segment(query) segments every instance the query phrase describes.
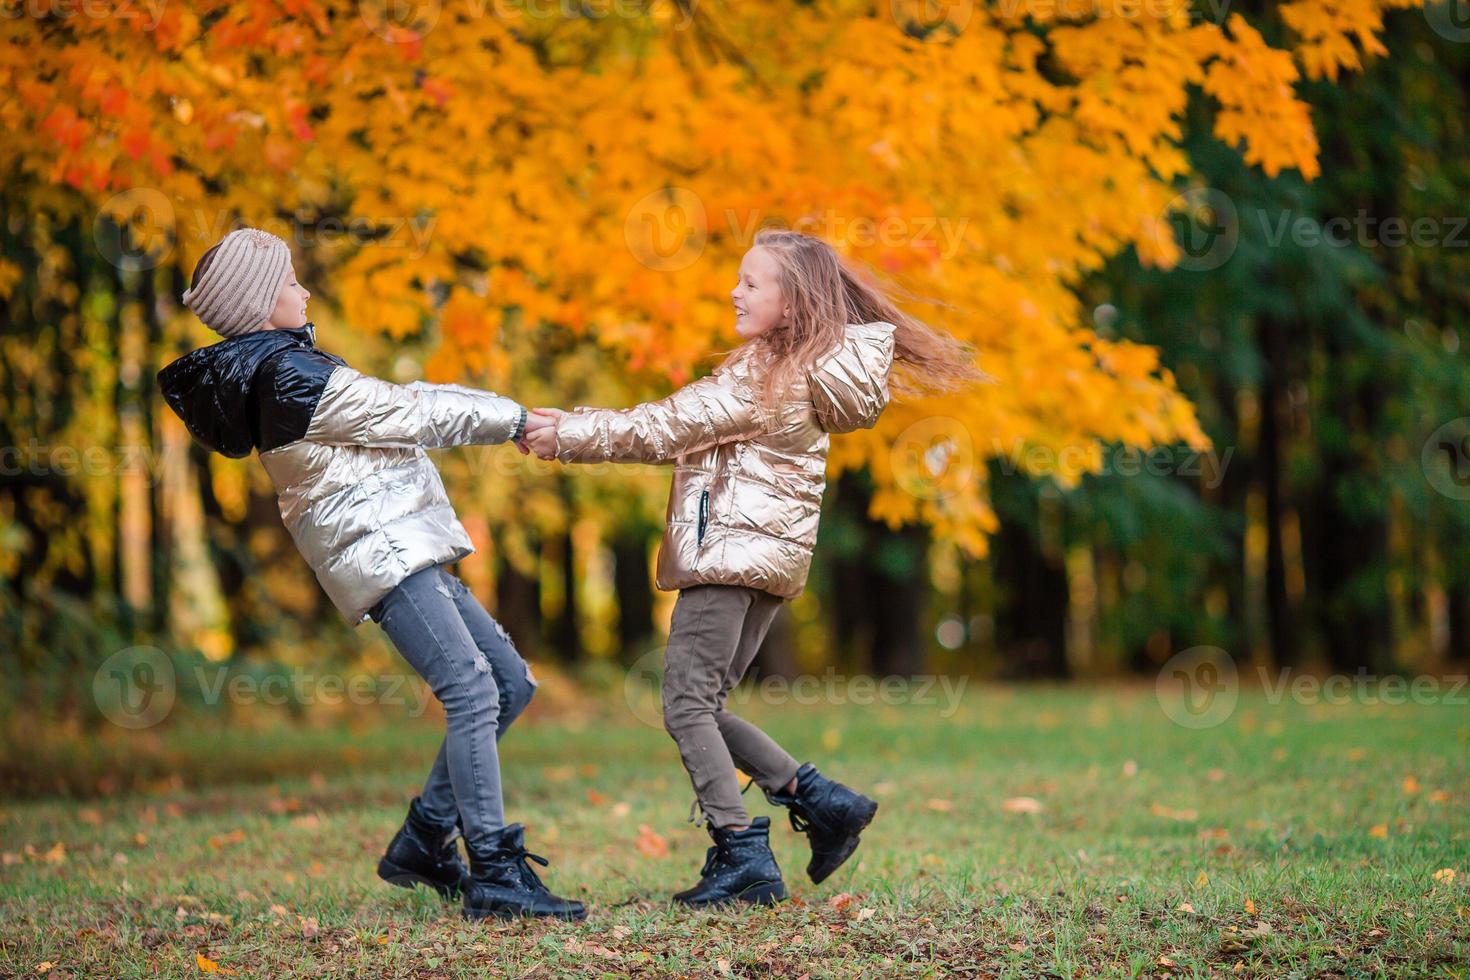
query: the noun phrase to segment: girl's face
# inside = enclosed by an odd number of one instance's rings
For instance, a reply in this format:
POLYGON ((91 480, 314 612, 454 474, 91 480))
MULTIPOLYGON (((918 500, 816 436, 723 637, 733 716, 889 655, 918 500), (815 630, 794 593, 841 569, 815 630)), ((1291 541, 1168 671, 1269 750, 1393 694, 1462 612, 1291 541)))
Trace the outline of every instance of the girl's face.
POLYGON ((297 282, 294 266, 288 273, 286 281, 282 287, 268 322, 270 329, 297 329, 303 327, 307 321, 306 305, 311 295, 308 290, 297 282))
POLYGON ((768 249, 757 246, 747 251, 741 263, 738 283, 730 293, 736 312, 736 331, 745 340, 756 338, 782 323, 790 312, 779 286, 779 264, 768 249))

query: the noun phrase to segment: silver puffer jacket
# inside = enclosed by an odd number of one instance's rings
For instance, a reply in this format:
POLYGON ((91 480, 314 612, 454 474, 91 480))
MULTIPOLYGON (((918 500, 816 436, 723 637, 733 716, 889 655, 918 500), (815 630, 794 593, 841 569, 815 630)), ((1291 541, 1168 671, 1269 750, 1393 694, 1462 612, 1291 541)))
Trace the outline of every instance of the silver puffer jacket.
POLYGON ((454 385, 394 384, 362 374, 314 346, 314 330, 308 328, 250 334, 195 351, 160 372, 160 384, 169 403, 207 447, 236 457, 255 449, 275 487, 284 524, 332 602, 351 623, 359 624, 373 606, 407 576, 427 567, 461 559, 475 550, 447 497, 440 475, 424 450, 462 445, 502 443, 516 438, 524 428, 525 411, 518 403, 490 392, 454 385))
POLYGON ((682 388, 666 398, 622 411, 581 407, 561 417, 556 427, 558 458, 564 462, 676 463, 656 576, 657 587, 670 591, 701 584, 742 585, 792 599, 804 589, 817 533, 830 435, 873 426, 889 400, 888 381, 894 350, 893 325, 883 323, 848 326, 845 343, 794 385, 776 412, 764 411, 756 396, 759 366, 748 344, 734 352, 713 374, 682 388))

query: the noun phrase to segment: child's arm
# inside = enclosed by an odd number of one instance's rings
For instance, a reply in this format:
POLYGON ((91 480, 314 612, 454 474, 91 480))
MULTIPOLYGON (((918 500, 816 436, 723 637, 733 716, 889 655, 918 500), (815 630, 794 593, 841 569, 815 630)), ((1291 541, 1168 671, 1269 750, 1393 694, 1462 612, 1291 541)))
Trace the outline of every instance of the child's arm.
POLYGON ((749 439, 764 430, 765 416, 752 389, 746 383, 724 374, 715 374, 686 385, 664 399, 624 410, 580 408, 560 416, 555 425, 555 455, 561 462, 626 462, 663 463, 722 443, 749 439))
POLYGON ((271 389, 283 400, 306 402, 316 395, 302 439, 321 443, 343 445, 438 448, 460 445, 503 443, 518 438, 524 429, 525 409, 517 403, 492 392, 452 385, 435 385, 418 382, 405 386, 364 375, 349 367, 332 362, 315 351, 290 352, 272 363, 271 389))
POLYGON ((843 433, 874 426, 889 401, 888 381, 893 359, 894 343, 893 327, 887 322, 849 326, 844 344, 817 364, 809 375, 810 394, 819 423, 828 433, 843 433))

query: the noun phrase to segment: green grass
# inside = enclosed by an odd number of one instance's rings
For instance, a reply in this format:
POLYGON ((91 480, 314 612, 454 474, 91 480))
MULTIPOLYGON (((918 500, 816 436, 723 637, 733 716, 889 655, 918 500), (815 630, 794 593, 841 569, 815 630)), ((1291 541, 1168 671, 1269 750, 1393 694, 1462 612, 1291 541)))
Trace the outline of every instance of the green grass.
MULTIPOLYGON (((668 736, 611 707, 550 712, 537 704, 502 745, 510 819, 526 823, 530 848, 551 858, 548 883, 591 904, 585 924, 467 924, 429 892, 393 889, 374 878, 375 862, 435 751, 439 734, 430 718, 361 734, 338 731, 138 736, 182 774, 143 793, 78 801, 50 798, 7 804, 0 813, 0 976, 29 975, 49 961, 51 976, 200 976, 199 955, 242 977, 707 974, 817 976, 1466 976, 1470 958, 1470 714, 1463 706, 1302 706, 1246 695, 1225 725, 1198 732, 1169 723, 1147 688, 975 689, 949 719, 934 708, 868 706, 751 708, 747 712, 796 753, 879 798, 882 807, 856 858, 819 888, 804 879, 805 844, 775 811, 773 842, 794 900, 770 910, 694 913, 670 909, 665 896, 695 880, 707 838, 684 821, 691 794, 668 736), (258 780, 277 757, 290 778, 231 784, 221 776, 219 758, 253 759, 241 777, 258 780), (635 845, 644 823, 668 842, 666 856, 647 856, 635 845), (1003 802, 1023 796, 1040 802, 1039 813, 1011 812, 1003 802)), ((754 814, 773 812, 754 789, 747 797, 754 814)), ((116 745, 103 755, 125 767, 116 745)))

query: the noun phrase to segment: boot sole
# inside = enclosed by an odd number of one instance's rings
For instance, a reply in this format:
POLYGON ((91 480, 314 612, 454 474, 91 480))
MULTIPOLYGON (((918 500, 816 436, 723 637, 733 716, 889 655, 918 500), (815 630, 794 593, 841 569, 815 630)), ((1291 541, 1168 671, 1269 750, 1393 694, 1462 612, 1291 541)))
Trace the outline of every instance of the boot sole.
POLYGON ((491 918, 501 921, 510 921, 518 919, 553 918, 565 921, 581 921, 587 918, 586 908, 570 912, 554 912, 536 913, 497 909, 463 908, 461 914, 466 921, 480 921, 491 918))
POLYGON ((442 883, 403 868, 383 858, 378 865, 377 874, 380 879, 390 884, 411 890, 417 885, 425 885, 445 899, 453 899, 459 896, 459 888, 455 886, 447 886, 442 883))
POLYGON ((875 816, 878 809, 878 802, 864 797, 865 805, 859 813, 860 824, 857 830, 848 837, 840 851, 838 860, 829 868, 819 874, 809 871, 809 876, 814 884, 820 884, 841 867, 849 859, 859 846, 861 833, 870 825, 875 816))
POLYGON ((739 903, 758 905, 773 905, 785 900, 787 896, 783 881, 777 880, 768 882, 759 882, 748 887, 737 894, 720 900, 704 902, 693 902, 675 897, 675 902, 691 908, 712 908, 739 903))

